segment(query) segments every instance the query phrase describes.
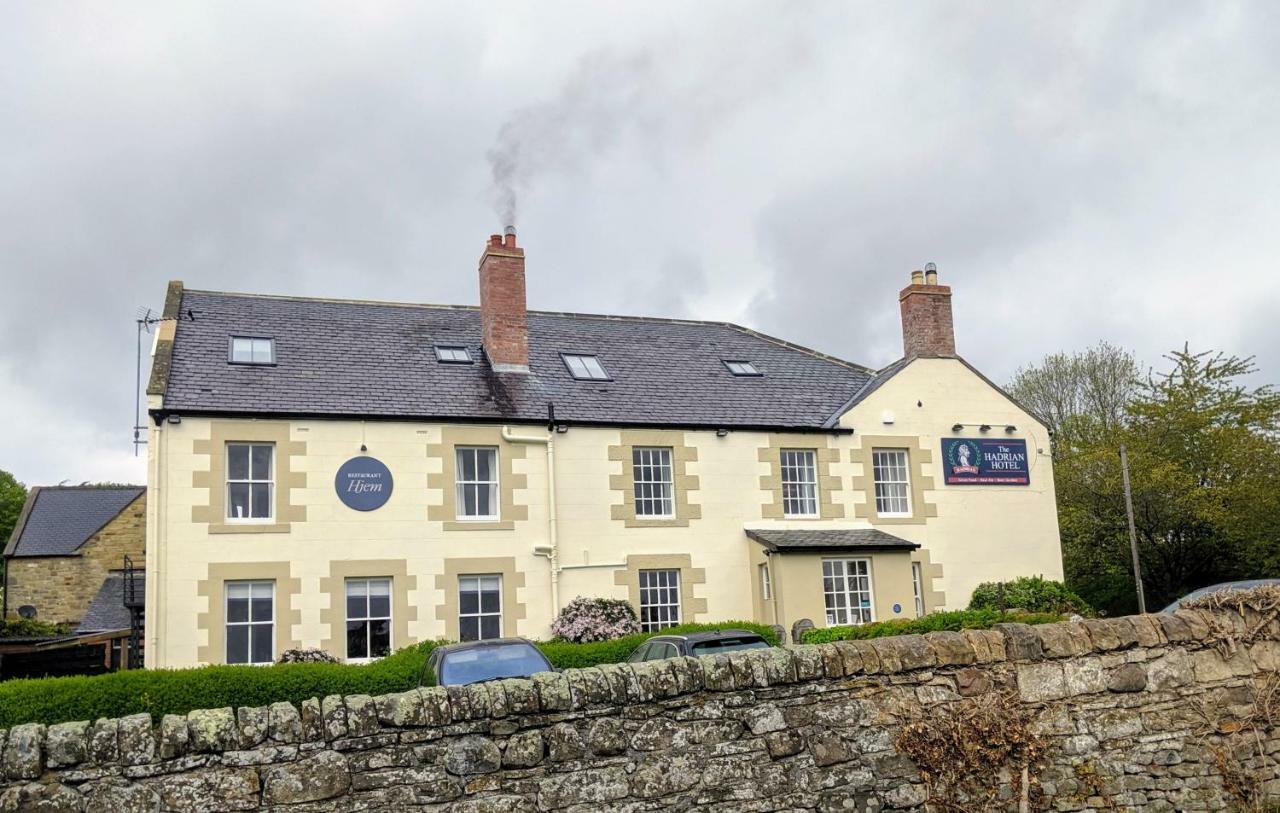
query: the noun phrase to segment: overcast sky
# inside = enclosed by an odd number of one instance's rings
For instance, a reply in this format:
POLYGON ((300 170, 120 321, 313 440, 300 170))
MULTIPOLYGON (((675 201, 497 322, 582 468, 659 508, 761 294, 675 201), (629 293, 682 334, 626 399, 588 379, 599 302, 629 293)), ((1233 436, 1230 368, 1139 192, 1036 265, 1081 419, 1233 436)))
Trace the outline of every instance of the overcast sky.
POLYGON ((912 269, 932 260, 953 290, 958 351, 998 381, 1049 352, 1083 348, 1103 338, 1132 349, 1148 364, 1182 343, 1258 356, 1258 384, 1280 378, 1280 2, 1026 3, 446 3, 64 3, 5 3, 0 43, 0 465, 29 484, 146 478, 131 450, 136 310, 160 307, 168 278, 196 288, 447 303, 476 303, 476 258, 514 200, 532 307, 733 320, 871 366, 885 365, 901 352, 896 295, 912 269))

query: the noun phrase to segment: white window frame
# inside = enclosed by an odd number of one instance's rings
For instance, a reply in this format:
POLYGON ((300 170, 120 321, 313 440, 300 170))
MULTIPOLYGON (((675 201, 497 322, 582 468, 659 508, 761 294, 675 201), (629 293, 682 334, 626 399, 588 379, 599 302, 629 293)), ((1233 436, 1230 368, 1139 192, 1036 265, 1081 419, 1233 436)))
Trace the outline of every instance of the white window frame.
POLYGON ((593 354, 577 353, 562 353, 561 358, 574 380, 591 381, 608 381, 613 379, 603 365, 598 356, 593 354))
POLYGON ((770 568, 768 561, 758 565, 758 569, 761 597, 763 601, 769 601, 773 599, 773 592, 770 568))
MULTIPOLYGON (((468 445, 455 447, 454 452, 455 476, 455 517, 458 521, 471 522, 490 522, 501 521, 500 454, 497 446, 468 445), (486 452, 492 453, 491 480, 464 480, 462 476, 463 468, 460 457, 464 453, 473 453, 486 452), (465 513, 466 504, 464 495, 467 488, 477 488, 477 505, 479 505, 478 490, 481 486, 491 487, 492 493, 490 503, 493 513, 486 515, 470 515, 465 513)), ((477 479, 479 475, 479 466, 476 464, 477 479)))
POLYGON ((436 345, 434 348, 438 362, 446 364, 472 364, 473 360, 468 347, 461 345, 436 345))
POLYGON ((477 618, 477 640, 493 640, 483 637, 483 618, 496 616, 498 620, 498 638, 503 637, 504 628, 503 623, 503 576, 499 573, 487 574, 464 574, 458 576, 458 626, 459 636, 461 640, 462 618, 477 618), (483 583, 484 579, 497 579, 498 609, 496 613, 483 611, 482 602, 480 597, 483 593, 483 583), (468 582, 474 582, 477 595, 476 613, 463 613, 462 608, 462 595, 464 591, 464 585, 468 582))
POLYGON ((275 522, 276 482, 276 463, 275 444, 270 442, 229 441, 225 444, 224 453, 225 461, 224 472, 225 522, 237 524, 269 524, 275 522), (253 514, 253 484, 264 484, 268 485, 268 512, 266 517, 236 517, 231 515, 233 503, 231 496, 231 488, 232 484, 249 484, 249 513, 253 514), (231 451, 232 447, 248 447, 248 479, 232 479, 230 470, 231 460, 231 451), (271 451, 270 471, 267 480, 253 478, 253 451, 254 447, 268 447, 271 451))
POLYGON ((818 485, 819 479, 817 468, 817 449, 784 448, 780 450, 779 456, 781 489, 784 518, 816 518, 820 516, 820 498, 818 485), (812 512, 788 510, 796 507, 805 508, 812 505, 812 512), (805 480, 795 478, 806 473, 811 475, 811 479, 805 480), (798 494, 788 495, 789 488, 798 490, 798 494))
POLYGON ((872 623, 876 620, 874 587, 871 560, 863 557, 823 558, 823 595, 827 626, 845 626, 872 623), (852 579, 866 576, 866 590, 850 588, 850 583, 852 579), (832 607, 828 600, 829 596, 841 596, 845 599, 844 607, 832 607), (850 576, 850 565, 866 572, 855 572, 850 576), (829 589, 828 580, 841 583, 829 589), (860 602, 864 594, 867 601, 865 605, 860 602), (844 621, 839 616, 840 611, 846 614, 844 621))
POLYGON ((675 516, 674 456, 672 447, 633 447, 632 456, 633 491, 636 518, 640 520, 658 520, 671 519, 675 516), (666 510, 652 512, 642 512, 641 505, 655 506, 666 510), (641 475, 647 470, 650 476, 646 478, 641 475))
POLYGON ((761 377, 762 374, 753 362, 740 360, 722 360, 731 374, 737 377, 761 377))
POLYGON ((681 572, 679 568, 659 568, 655 569, 643 569, 638 572, 640 614, 642 632, 654 632, 682 624, 681 588, 681 572), (653 610, 651 618, 646 619, 646 610, 653 610))
POLYGON ((262 666, 274 663, 277 642, 276 633, 277 600, 274 580, 251 579, 228 581, 224 582, 224 611, 223 622, 224 628, 223 659, 225 664, 262 666), (232 662, 229 651, 230 639, 229 628, 235 626, 243 626, 251 628, 255 626, 269 626, 271 630, 271 661, 253 661, 252 630, 250 628, 246 654, 247 660, 240 662, 232 662), (242 622, 234 622, 230 620, 230 606, 232 586, 247 586, 250 591, 247 621, 242 622), (267 586, 270 590, 271 604, 270 620, 265 622, 252 620, 253 587, 267 586))
POLYGON ((925 614, 925 608, 923 594, 923 586, 922 563, 918 562, 912 562, 912 574, 914 599, 917 617, 923 617, 925 614))
POLYGON ((276 361, 274 338, 257 336, 231 336, 229 340, 228 353, 228 359, 229 363, 241 365, 274 365, 276 361), (237 343, 245 343, 248 342, 249 359, 240 359, 236 358, 237 343), (263 360, 257 358, 258 351, 265 345, 267 358, 263 360))
POLYGON ((346 627, 344 623, 344 648, 347 662, 356 663, 372 662, 385 656, 371 656, 371 626, 373 622, 386 620, 388 628, 388 654, 395 652, 394 627, 393 621, 394 609, 394 582, 392 577, 349 577, 344 579, 343 599, 347 625, 354 620, 364 622, 366 629, 366 655, 352 657, 345 635, 346 627), (375 582, 383 582, 387 583, 388 607, 386 616, 372 616, 370 609, 370 587, 375 582), (348 591, 353 583, 364 583, 365 615, 361 617, 351 618, 349 602, 350 596, 348 591))
POLYGON ((873 494, 877 516, 887 518, 903 518, 913 516, 910 473, 910 457, 909 450, 904 448, 874 448, 872 452, 873 494), (902 494, 884 494, 883 499, 887 505, 891 501, 900 501, 905 503, 905 510, 881 510, 882 502, 881 486, 887 487, 901 488, 902 494), (901 460, 887 460, 891 456, 901 460), (901 479, 896 479, 900 473, 901 479), (894 479, 888 479, 891 475, 894 479))

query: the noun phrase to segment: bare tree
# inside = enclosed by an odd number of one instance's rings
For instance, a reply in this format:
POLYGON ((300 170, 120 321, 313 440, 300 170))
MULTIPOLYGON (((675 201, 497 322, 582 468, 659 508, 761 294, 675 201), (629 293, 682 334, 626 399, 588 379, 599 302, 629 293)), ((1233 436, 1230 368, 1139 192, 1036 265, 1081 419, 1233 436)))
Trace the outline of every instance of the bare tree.
POLYGON ((1020 368, 1008 386, 1009 392, 1048 423, 1058 441, 1054 447, 1082 438, 1108 432, 1123 424, 1126 406, 1130 401, 1140 380, 1137 364, 1131 353, 1104 341, 1082 352, 1050 354, 1038 364, 1020 368))

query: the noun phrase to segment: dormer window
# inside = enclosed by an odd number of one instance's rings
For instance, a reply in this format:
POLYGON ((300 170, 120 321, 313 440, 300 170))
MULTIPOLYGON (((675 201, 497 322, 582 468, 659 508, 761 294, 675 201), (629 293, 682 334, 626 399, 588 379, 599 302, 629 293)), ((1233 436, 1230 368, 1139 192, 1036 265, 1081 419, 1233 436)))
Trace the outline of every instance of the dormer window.
POLYGON ((752 362, 748 361, 732 360, 722 360, 732 375, 740 377, 758 377, 763 375, 752 362))
POLYGON ((611 380, 596 355, 586 355, 562 354, 563 359, 573 378, 581 380, 611 380))
POLYGON ((269 337, 256 337, 234 336, 230 338, 229 361, 234 364, 259 365, 270 365, 275 363, 274 344, 274 339, 269 337))
POLYGON ((472 364, 473 360, 468 348, 464 346, 448 345, 435 345, 435 351, 437 359, 440 363, 453 364, 472 364))

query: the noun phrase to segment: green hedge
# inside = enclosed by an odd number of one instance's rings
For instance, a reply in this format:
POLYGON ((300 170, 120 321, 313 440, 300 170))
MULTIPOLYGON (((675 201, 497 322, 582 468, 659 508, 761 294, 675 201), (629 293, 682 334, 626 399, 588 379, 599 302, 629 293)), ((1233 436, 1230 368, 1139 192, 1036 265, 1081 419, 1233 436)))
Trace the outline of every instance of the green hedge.
POLYGON ((854 626, 841 626, 809 630, 802 636, 805 643, 814 644, 842 640, 869 639, 898 635, 969 629, 986 629, 1003 622, 1039 624, 1061 621, 1062 615, 1051 613, 1004 613, 992 610, 965 610, 961 611, 937 612, 912 620, 892 620, 854 626))
POLYGON ((1035 576, 1018 578, 1010 581, 981 583, 973 590, 968 610, 1004 610, 1013 608, 1027 612, 1040 613, 1079 614, 1085 616, 1094 616, 1094 611, 1086 602, 1060 582, 1035 576))
MULTIPOLYGON (((28 722, 53 723, 150 713, 156 721, 164 714, 184 714, 193 709, 268 705, 281 700, 299 704, 305 699, 333 694, 384 694, 416 687, 425 658, 439 642, 424 642, 369 664, 280 664, 269 666, 214 666, 177 670, 133 670, 103 675, 12 680, 0 683, 0 729, 28 722)), ((555 667, 562 668, 579 667, 624 661, 636 647, 655 632, 595 643, 578 644, 556 641, 537 643, 555 667)), ((776 645, 778 640, 770 628, 746 622, 728 622, 716 624, 688 624, 663 633, 738 628, 759 632, 776 645)))
POLYGON ((776 647, 780 642, 774 630, 770 627, 752 622, 740 621, 730 621, 710 624, 685 624, 656 633, 642 633, 626 636, 608 641, 577 644, 561 641, 542 642, 537 645, 556 668, 578 668, 625 661, 638 645, 656 634, 676 634, 725 629, 740 629, 758 633, 776 647))

